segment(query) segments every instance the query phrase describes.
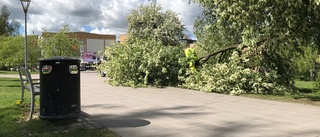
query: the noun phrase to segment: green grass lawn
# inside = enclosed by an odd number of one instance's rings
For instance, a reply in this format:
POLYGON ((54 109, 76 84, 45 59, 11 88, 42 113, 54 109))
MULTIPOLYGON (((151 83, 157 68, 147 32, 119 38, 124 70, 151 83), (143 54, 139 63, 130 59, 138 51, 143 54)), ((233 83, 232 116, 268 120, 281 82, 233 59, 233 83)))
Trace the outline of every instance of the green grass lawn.
POLYGON ((0 70, 0 74, 18 74, 18 72, 16 71, 8 71, 0 70))
MULTIPOLYGON (((0 74, 5 74, 3 75, 7 74, 11 75, 14 74, 18 75, 18 71, 8 71, 0 70, 0 74)), ((32 71, 31 74, 39 74, 39 72, 37 71, 32 71)))
MULTIPOLYGON (((28 121, 26 119, 29 113, 30 101, 30 92, 25 92, 25 103, 18 105, 16 103, 17 100, 20 100, 21 94, 21 88, 19 79, 11 78, 0 78, 0 137, 23 137, 27 136, 50 137, 86 137, 90 136, 97 137, 116 137, 117 135, 107 129, 89 129, 81 128, 70 130, 67 132, 61 130, 61 126, 67 126, 73 124, 78 121, 76 119, 60 120, 52 121, 36 119, 28 121)), ((35 110, 39 110, 39 97, 36 102, 38 102, 35 110)))
POLYGON ((272 100, 287 102, 299 103, 306 104, 315 105, 320 106, 320 92, 316 92, 314 88, 314 82, 310 81, 295 81, 295 85, 299 90, 300 91, 298 94, 292 95, 277 96, 273 95, 266 95, 248 94, 241 95, 244 96, 256 98, 272 100))

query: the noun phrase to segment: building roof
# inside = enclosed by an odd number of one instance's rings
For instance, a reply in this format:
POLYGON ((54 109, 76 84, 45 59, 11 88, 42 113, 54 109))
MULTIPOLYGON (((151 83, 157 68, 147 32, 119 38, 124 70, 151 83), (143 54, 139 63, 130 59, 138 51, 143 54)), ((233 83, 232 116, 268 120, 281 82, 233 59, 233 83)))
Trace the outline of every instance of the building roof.
MULTIPOLYGON (((86 32, 69 32, 68 35, 74 35, 80 39, 110 39, 114 40, 116 39, 116 35, 104 34, 98 34, 86 32)), ((45 37, 45 35, 54 35, 58 33, 56 32, 43 32, 42 35, 42 37, 45 37)))

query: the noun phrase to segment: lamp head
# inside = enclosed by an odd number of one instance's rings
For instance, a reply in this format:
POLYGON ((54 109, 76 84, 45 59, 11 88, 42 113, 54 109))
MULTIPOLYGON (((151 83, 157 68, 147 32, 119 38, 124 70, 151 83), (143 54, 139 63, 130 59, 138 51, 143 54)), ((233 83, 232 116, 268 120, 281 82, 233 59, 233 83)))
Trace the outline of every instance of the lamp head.
POLYGON ((24 12, 27 13, 29 5, 30 5, 31 0, 20 0, 21 3, 23 8, 24 12), (25 6, 25 4, 26 4, 26 5, 25 6))

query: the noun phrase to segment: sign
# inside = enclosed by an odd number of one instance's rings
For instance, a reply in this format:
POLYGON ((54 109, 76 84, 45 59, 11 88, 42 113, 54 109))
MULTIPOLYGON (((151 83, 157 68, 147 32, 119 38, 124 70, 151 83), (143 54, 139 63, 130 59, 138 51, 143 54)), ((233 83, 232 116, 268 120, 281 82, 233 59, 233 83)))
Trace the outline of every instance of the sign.
POLYGON ((99 61, 99 56, 98 58, 96 52, 86 52, 84 53, 83 54, 83 61, 86 62, 97 62, 98 59, 99 61))

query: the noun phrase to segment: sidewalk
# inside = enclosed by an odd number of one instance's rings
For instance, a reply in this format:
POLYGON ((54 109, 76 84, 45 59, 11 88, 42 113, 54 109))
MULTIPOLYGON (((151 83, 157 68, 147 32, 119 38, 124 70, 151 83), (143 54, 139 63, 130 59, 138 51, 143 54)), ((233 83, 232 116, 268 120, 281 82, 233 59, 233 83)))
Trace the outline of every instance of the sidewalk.
POLYGON ((320 107, 298 104, 256 99, 236 96, 232 96, 212 93, 207 93, 176 88, 165 88, 161 89, 155 88, 142 88, 136 89, 125 87, 114 87, 104 83, 105 78, 99 77, 96 72, 85 71, 81 73, 81 110, 92 120, 113 131, 123 137, 215 137, 320 137, 320 107))

